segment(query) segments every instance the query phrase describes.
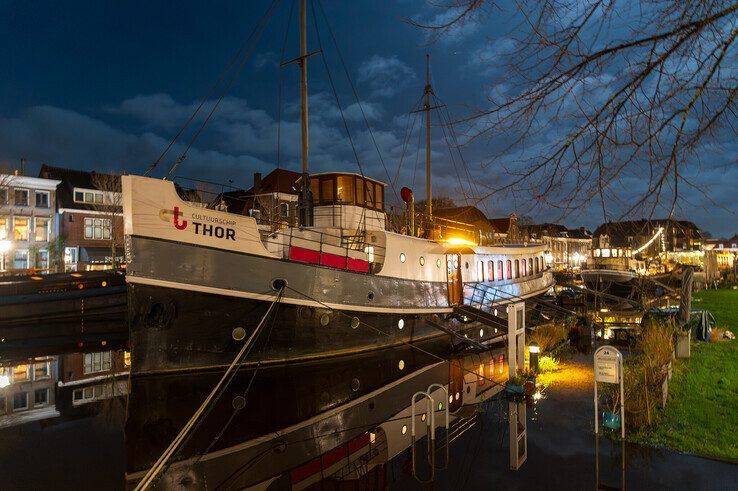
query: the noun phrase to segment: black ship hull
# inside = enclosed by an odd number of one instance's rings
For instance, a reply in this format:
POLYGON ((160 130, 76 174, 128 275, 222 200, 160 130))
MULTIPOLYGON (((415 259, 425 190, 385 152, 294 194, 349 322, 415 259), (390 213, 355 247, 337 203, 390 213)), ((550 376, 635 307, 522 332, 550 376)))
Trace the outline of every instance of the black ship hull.
MULTIPOLYGON (((500 318, 496 327, 467 320, 453 313, 408 314, 343 310, 279 303, 268 318, 248 355, 241 360, 243 364, 303 362, 393 348, 421 343, 428 352, 443 358, 466 345, 468 339, 477 342, 486 342, 503 336, 506 331, 505 319, 500 318)), ((139 284, 130 284, 129 289, 129 315, 133 374, 146 374, 219 368, 229 365, 257 327, 273 302, 139 284)))

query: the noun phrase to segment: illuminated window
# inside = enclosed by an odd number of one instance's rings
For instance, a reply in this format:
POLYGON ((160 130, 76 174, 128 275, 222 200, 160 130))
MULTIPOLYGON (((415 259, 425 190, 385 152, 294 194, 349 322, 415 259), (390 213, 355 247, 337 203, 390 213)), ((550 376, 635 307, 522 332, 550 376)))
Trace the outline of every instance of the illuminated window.
POLYGON ((131 365, 131 356, 130 351, 124 351, 124 367, 129 368, 131 365))
POLYGON ((47 242, 49 237, 49 219, 36 217, 35 220, 35 242, 47 242))
POLYGON ((356 182, 356 204, 360 206, 363 206, 365 201, 364 186, 364 182, 366 182, 362 179, 357 179, 356 182))
POLYGON ((601 250, 599 249, 595 249, 594 252, 594 257, 600 257, 601 255, 601 250))
POLYGON ((606 258, 610 257, 610 250, 608 249, 601 249, 602 257, 606 258))
POLYGON ((422 256, 420 256, 419 261, 420 265, 423 266, 424 266, 425 262, 425 258, 422 256))
POLYGON ((8 238, 9 230, 9 219, 5 217, 0 217, 0 240, 5 240, 8 238))
POLYGON ((488 281, 494 281, 495 277, 494 270, 494 262, 493 260, 489 260, 487 265, 488 267, 487 273, 488 275, 488 281))
POLYGON ((355 200, 354 184, 355 176, 337 176, 337 201, 341 203, 349 203, 353 204, 355 200))
POLYGON ((30 374, 28 370, 28 366, 24 364, 14 367, 13 372, 13 382, 25 381, 30 380, 30 374))
POLYGON ((41 380, 50 377, 50 364, 51 363, 47 362, 34 363, 34 380, 41 380))
POLYGON ((521 269, 522 275, 523 277, 527 276, 527 263, 526 259, 522 259, 522 271, 521 269))
POLYGON ((520 276, 520 262, 517 258, 515 261, 515 278, 519 278, 520 276))
POLYGON ((512 262, 511 260, 507 260, 506 262, 507 274, 507 279, 512 279, 512 262))
POLYGON ((14 240, 19 241, 27 241, 29 238, 29 218, 24 218, 14 217, 14 240))

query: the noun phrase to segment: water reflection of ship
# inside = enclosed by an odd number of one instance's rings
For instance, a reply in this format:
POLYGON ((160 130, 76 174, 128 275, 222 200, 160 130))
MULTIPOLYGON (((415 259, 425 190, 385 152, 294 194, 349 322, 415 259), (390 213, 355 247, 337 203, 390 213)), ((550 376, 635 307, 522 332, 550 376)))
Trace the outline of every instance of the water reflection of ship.
MULTIPOLYGON (((183 486, 240 488, 252 486, 302 489, 324 478, 348 482, 368 476, 382 480, 383 464, 411 445, 411 395, 440 382, 444 387, 430 390, 436 410, 435 425, 441 427, 444 423, 443 415, 447 404, 454 420, 471 415, 476 404, 498 392, 506 375, 506 364, 501 350, 440 361, 413 348, 408 347, 390 352, 368 353, 345 360, 262 368, 251 383, 253 371, 242 369, 156 483, 158 488, 174 488, 183 486)), ((199 373, 132 378, 126 427, 127 481, 132 487, 161 454, 221 376, 223 372, 199 373)), ((418 438, 425 436, 427 417, 420 414, 426 410, 426 401, 418 401, 416 405, 418 438)))

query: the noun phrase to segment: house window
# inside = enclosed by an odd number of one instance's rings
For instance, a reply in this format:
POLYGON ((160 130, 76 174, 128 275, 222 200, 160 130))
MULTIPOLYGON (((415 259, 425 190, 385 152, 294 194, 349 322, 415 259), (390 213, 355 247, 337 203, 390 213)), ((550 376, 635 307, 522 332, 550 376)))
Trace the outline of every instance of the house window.
POLYGON ((8 237, 9 233, 9 229, 8 227, 9 223, 9 219, 5 217, 0 217, 0 240, 6 240, 8 237))
POLYGON ((29 191, 26 189, 15 189, 14 194, 14 204, 17 206, 28 206, 29 196, 29 191))
POLYGON ((511 260, 507 260, 506 262, 507 272, 507 279, 512 279, 513 275, 512 270, 512 262, 511 260))
POLYGON ((14 269, 28 269, 29 255, 28 250, 16 250, 14 257, 14 269))
POLYGON ((84 237, 87 239, 93 239, 97 240, 104 239, 110 239, 111 235, 111 219, 93 218, 85 218, 84 221, 85 225, 84 230, 84 237))
POLYGON ((13 368, 13 382, 18 382, 30 380, 30 377, 27 364, 23 364, 17 366, 13 368))
POLYGON ((41 380, 50 377, 50 364, 51 363, 47 362, 34 363, 34 380, 41 380))
POLYGON ((13 395, 13 411, 23 410, 28 408, 28 392, 19 392, 13 395))
POLYGON ((49 208, 49 199, 50 193, 47 191, 35 191, 35 206, 42 208, 49 208))
POLYGON ((280 217, 284 219, 290 218, 289 217, 289 212, 290 210, 289 203, 280 203, 279 207, 280 217))
POLYGON ((7 188, 0 188, 0 206, 7 204, 8 198, 7 188))
POLYGON ((42 389, 36 389, 34 392, 34 406, 42 406, 48 404, 48 400, 49 392, 48 388, 44 388, 42 389))
POLYGON ((98 191, 89 191, 85 190, 83 191, 79 190, 75 190, 74 197, 75 202, 91 204, 103 204, 103 193, 98 191))
POLYGON ((49 219, 36 217, 35 220, 35 242, 47 242, 49 237, 49 219))
POLYGON ((84 357, 84 366, 83 370, 85 374, 94 373, 96 372, 107 371, 111 369, 111 354, 110 350, 105 352, 86 353, 84 357))
POLYGON ((14 240, 19 241, 27 241, 29 238, 29 218, 24 218, 14 217, 14 240))
POLYGON ((49 265, 49 252, 46 250, 40 250, 38 253, 37 258, 37 262, 36 267, 39 268, 44 269, 48 269, 49 265))

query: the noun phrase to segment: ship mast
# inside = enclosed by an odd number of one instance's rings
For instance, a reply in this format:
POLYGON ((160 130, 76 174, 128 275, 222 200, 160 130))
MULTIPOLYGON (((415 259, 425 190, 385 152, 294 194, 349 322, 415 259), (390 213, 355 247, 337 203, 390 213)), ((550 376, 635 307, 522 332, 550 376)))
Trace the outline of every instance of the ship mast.
POLYGON ((424 111, 426 112, 426 199, 429 222, 432 222, 432 185, 431 162, 431 127, 430 120, 431 112, 430 97, 432 90, 430 82, 429 59, 429 54, 426 54, 426 84, 424 89, 425 99, 424 111))
POLYGON ((300 56, 297 61, 300 68, 300 104, 301 116, 300 120, 301 124, 301 155, 302 171, 301 186, 298 204, 300 226, 305 226, 309 227, 313 225, 313 199, 310 189, 309 167, 308 122, 308 98, 307 75, 307 30, 306 26, 307 8, 306 0, 300 0, 300 56))

